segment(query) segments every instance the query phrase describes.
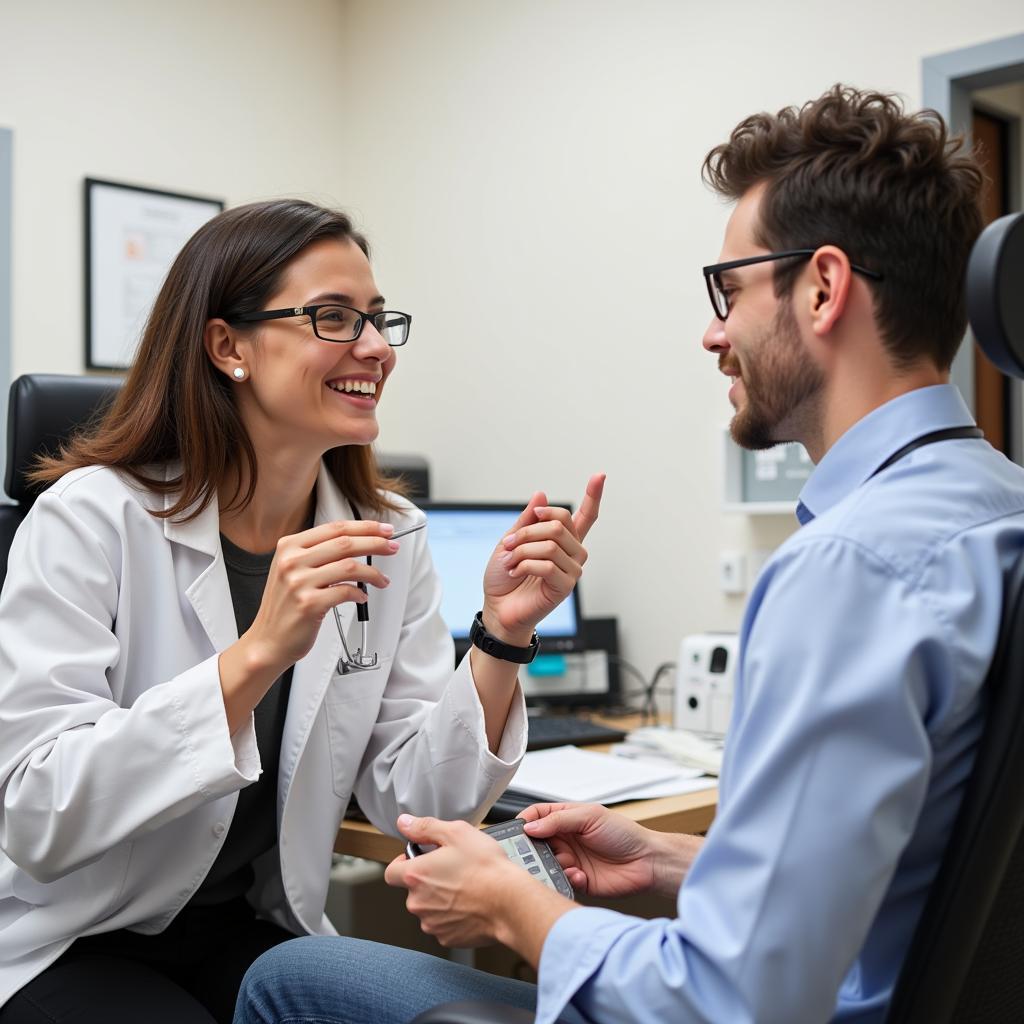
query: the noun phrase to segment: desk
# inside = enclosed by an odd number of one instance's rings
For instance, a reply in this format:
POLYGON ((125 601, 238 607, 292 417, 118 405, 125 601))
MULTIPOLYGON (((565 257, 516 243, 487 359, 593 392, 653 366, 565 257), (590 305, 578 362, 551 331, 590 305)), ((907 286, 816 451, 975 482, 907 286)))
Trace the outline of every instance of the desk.
MULTIPOLYGON (((714 817, 718 797, 717 787, 692 793, 613 805, 613 809, 657 832, 702 833, 707 831, 714 817)), ((404 851, 404 842, 384 834, 369 823, 345 819, 334 846, 337 853, 388 863, 404 851)), ((608 724, 628 729, 639 725, 639 715, 635 720, 610 719, 608 724)), ((608 750, 607 746, 595 745, 587 749, 608 750)))

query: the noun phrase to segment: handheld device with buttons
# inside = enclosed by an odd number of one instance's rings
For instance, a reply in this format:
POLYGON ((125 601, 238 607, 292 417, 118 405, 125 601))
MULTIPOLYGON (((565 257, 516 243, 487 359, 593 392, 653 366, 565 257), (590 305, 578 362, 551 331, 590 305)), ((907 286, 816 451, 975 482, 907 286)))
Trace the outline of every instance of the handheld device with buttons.
MULTIPOLYGON (((574 899, 574 892, 548 843, 542 840, 532 838, 524 833, 525 821, 517 818, 482 829, 499 843, 508 857, 526 870, 539 881, 570 899, 574 899)), ((406 846, 406 854, 410 859, 427 851, 416 843, 408 842, 406 846)))

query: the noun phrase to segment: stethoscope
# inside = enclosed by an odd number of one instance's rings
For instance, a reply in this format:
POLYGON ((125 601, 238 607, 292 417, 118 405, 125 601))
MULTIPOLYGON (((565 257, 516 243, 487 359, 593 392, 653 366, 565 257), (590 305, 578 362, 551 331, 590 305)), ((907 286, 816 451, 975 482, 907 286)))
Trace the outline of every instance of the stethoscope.
MULTIPOLYGON (((357 605, 356 614, 360 629, 360 644, 352 653, 348 645, 338 605, 333 608, 335 620, 342 646, 342 655, 337 664, 337 672, 342 675, 375 669, 378 664, 378 656, 376 652, 368 653, 368 624, 369 620, 368 593, 365 582, 360 581, 355 584, 361 592, 367 596, 367 600, 357 605)), ((390 539, 395 539, 426 527, 426 520, 405 529, 392 534, 390 539)), ((359 511, 353 503, 351 509, 353 518, 358 521, 362 521, 359 511)), ((372 565, 372 555, 366 558, 367 566, 372 565)))

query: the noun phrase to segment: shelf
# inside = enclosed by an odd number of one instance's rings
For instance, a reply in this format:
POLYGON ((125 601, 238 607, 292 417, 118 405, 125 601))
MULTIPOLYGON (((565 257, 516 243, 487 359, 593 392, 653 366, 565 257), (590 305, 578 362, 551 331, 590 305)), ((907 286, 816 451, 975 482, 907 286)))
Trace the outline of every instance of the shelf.
POLYGON ((760 516, 775 515, 795 517, 796 501, 764 502, 747 502, 725 501, 722 507, 724 512, 760 516))
POLYGON ((741 448, 732 441, 727 425, 723 430, 723 450, 724 482, 723 511, 758 516, 794 515, 798 495, 814 466, 802 446, 794 443, 779 446, 766 452, 753 452, 741 448), (762 496, 747 501, 744 496, 752 490, 762 496))

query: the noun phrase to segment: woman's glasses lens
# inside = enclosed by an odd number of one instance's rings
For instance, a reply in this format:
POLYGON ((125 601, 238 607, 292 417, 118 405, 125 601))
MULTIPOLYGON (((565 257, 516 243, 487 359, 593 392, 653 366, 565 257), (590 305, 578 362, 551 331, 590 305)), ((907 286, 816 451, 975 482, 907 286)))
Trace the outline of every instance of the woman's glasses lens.
POLYGON ((358 312, 343 306, 323 306, 316 311, 316 333, 325 340, 344 342, 352 341, 356 338, 361 327, 361 317, 358 312))
POLYGON ((407 339, 409 330, 409 318, 402 313, 386 311, 373 317, 375 327, 384 338, 388 345, 394 347, 403 345, 407 339))
MULTIPOLYGON (((344 306, 329 306, 321 306, 316 312, 315 333, 324 340, 336 342, 350 342, 356 339, 362 331, 364 317, 357 311, 344 306)), ((382 336, 389 346, 396 347, 404 344, 407 339, 409 330, 409 317, 401 313, 385 311, 367 317, 382 336)))

